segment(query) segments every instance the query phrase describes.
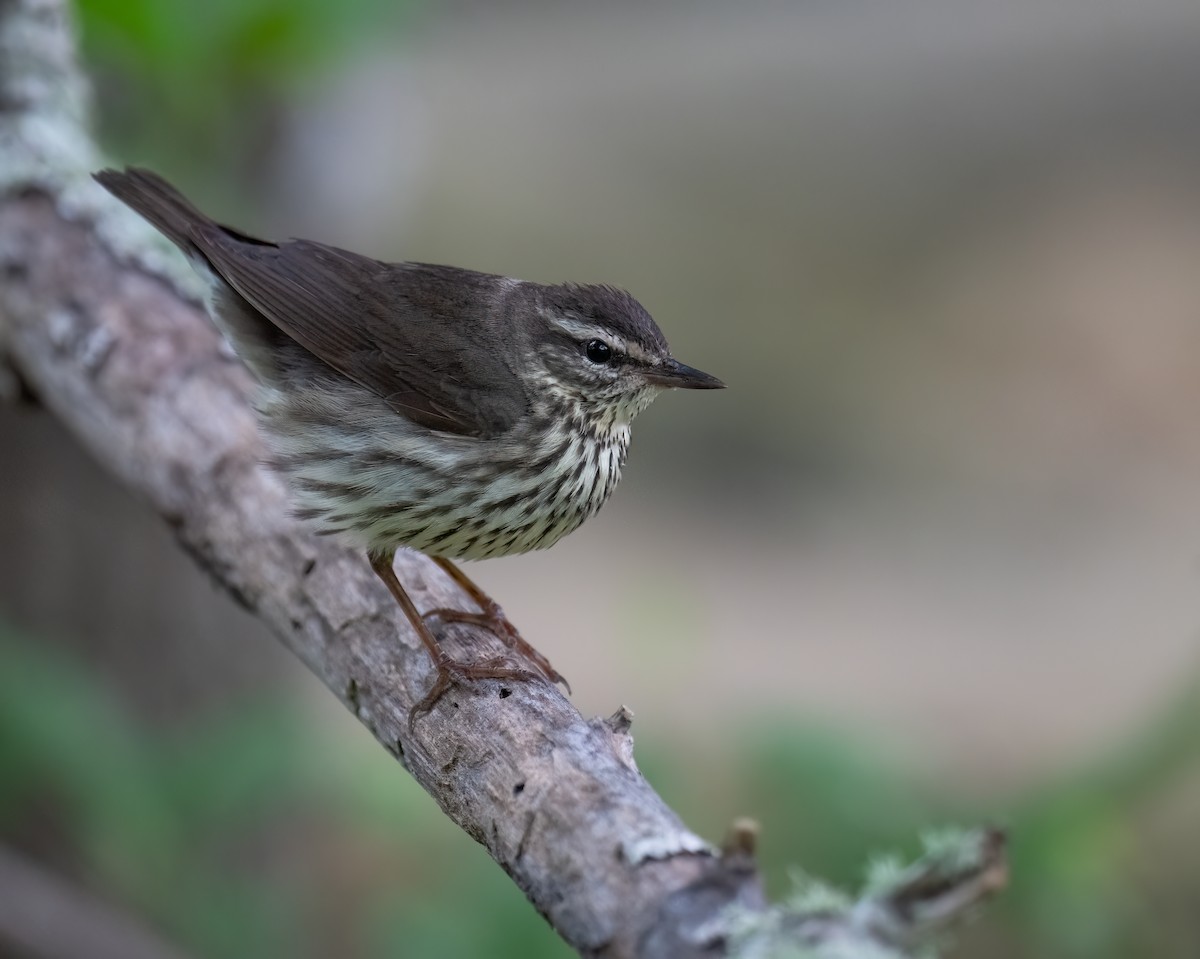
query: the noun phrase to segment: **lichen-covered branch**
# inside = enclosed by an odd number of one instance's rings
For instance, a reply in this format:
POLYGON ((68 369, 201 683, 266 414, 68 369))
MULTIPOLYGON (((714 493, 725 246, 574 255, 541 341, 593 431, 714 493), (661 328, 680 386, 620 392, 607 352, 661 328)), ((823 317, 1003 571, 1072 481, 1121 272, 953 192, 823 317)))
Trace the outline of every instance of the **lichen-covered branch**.
POLYGON ((929 948, 954 923, 1004 886, 1007 880, 1004 833, 994 829, 966 831, 953 829, 927 834, 921 858, 907 866, 892 858, 876 861, 860 895, 856 899, 817 880, 802 878, 788 901, 766 909, 733 914, 729 951, 740 959, 778 959, 783 956, 804 957, 854 957, 858 959, 899 959, 929 948))
MULTIPOLYGON (((724 952, 734 923, 764 909, 756 871, 744 848, 718 855, 686 828, 640 775, 633 761, 628 714, 620 711, 608 720, 585 720, 557 690, 544 684, 486 681, 452 690, 410 729, 407 713, 433 680, 427 655, 361 556, 293 522, 281 482, 260 466, 263 452, 249 404, 249 377, 221 342, 159 239, 87 179, 95 162, 83 122, 84 85, 75 71, 67 11, 61 0, 0 0, 0 347, 26 384, 112 472, 147 499, 173 528, 182 546, 235 598, 263 620, 409 771, 457 824, 481 843, 569 944, 586 956, 695 957, 724 952)), ((401 556, 398 571, 421 609, 464 603, 453 587, 424 557, 401 556)), ((847 926, 849 940, 876 943, 878 922, 847 926)))

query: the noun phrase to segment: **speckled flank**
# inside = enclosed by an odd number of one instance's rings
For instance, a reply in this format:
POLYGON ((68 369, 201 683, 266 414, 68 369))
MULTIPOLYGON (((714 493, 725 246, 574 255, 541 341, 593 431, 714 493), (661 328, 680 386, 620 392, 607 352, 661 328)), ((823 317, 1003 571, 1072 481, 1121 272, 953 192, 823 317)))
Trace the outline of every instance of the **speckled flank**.
POLYGON ((273 451, 273 464, 293 486, 299 515, 316 523, 323 531, 344 533, 372 548, 404 546, 449 558, 478 559, 548 548, 598 511, 618 483, 629 445, 631 419, 653 399, 655 391, 650 389, 606 409, 603 415, 587 415, 576 397, 550 390, 543 407, 506 437, 490 440, 444 435, 436 445, 423 441, 424 430, 398 417, 383 402, 363 404, 363 393, 347 383, 339 390, 332 379, 325 390, 300 393, 265 389, 261 406, 273 451), (342 427, 351 408, 364 429, 350 435, 342 427), (486 443, 490 455, 480 456, 479 444, 486 443))

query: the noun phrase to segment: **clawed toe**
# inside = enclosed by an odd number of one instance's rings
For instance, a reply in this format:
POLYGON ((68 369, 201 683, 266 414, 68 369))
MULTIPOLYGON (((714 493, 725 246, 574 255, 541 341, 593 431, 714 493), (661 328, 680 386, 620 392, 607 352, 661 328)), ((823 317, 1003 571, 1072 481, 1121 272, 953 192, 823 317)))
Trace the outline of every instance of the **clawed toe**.
POLYGON ((504 615, 500 607, 468 579, 450 561, 437 557, 433 558, 479 606, 482 612, 470 613, 447 607, 435 608, 422 616, 396 576, 392 564, 394 550, 381 550, 368 553, 372 568, 391 592, 435 664, 436 677, 428 693, 409 711, 409 725, 411 730, 417 718, 428 712, 453 685, 481 679, 495 679, 522 682, 541 680, 563 684, 569 693, 571 687, 540 653, 524 640, 504 615), (507 647, 536 669, 536 671, 513 666, 502 656, 464 664, 447 655, 430 629, 427 621, 433 617, 447 623, 462 623, 488 629, 507 647))
POLYGON ((532 671, 507 665, 504 657, 495 657, 472 663, 463 663, 445 656, 437 662, 437 676, 428 693, 410 710, 409 719, 410 730, 414 727, 417 719, 431 710, 446 692, 456 685, 484 679, 496 679, 523 682, 544 680, 543 676, 532 671))
POLYGON ((546 657, 524 639, 498 606, 493 606, 483 612, 474 613, 448 607, 439 607, 428 611, 421 616, 425 623, 434 618, 444 624, 462 624, 475 626, 486 630, 494 635, 507 647, 532 664, 550 683, 561 684, 569 694, 572 689, 564 677, 555 670, 546 657))

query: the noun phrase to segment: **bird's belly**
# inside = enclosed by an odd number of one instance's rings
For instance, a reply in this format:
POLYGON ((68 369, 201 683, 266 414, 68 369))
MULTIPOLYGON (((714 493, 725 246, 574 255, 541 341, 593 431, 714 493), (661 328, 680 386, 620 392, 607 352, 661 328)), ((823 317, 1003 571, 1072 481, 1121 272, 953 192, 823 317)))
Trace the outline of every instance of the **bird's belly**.
POLYGON ((548 548, 599 510, 617 484, 627 448, 627 434, 605 442, 578 436, 566 438, 558 447, 531 457, 506 454, 486 457, 463 455, 455 462, 429 462, 410 452, 382 461, 342 462, 335 476, 318 462, 292 460, 293 469, 283 468, 296 495, 298 514, 315 522, 323 532, 345 534, 369 549, 392 549, 403 547, 454 559, 481 559, 548 548))
POLYGON ((524 477, 497 481, 486 490, 473 509, 442 526, 435 541, 426 546, 415 543, 405 544, 432 554, 467 559, 480 559, 548 548, 573 531, 600 509, 618 482, 625 451, 620 444, 594 444, 569 449, 541 470, 533 471, 524 477))

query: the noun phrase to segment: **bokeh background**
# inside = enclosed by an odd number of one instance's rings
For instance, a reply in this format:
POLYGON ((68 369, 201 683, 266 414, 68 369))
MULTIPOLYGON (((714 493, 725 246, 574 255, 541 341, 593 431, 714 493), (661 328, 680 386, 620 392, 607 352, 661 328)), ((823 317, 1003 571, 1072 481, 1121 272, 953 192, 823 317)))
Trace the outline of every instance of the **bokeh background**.
MULTIPOLYGON (((575 685, 575 702, 588 715, 631 706, 642 768, 693 828, 717 839, 736 815, 758 817, 771 892, 786 895, 790 863, 850 886, 879 851, 911 851, 925 826, 993 821, 1013 828, 1013 888, 959 939, 960 954, 981 957, 1200 956, 1200 16, 1195 0, 742 2, 400 2, 377 0, 78 0, 101 140, 115 161, 154 165, 230 223, 270 235, 309 235, 388 258, 444 262, 544 281, 606 281, 632 289, 669 333, 676 355, 727 380, 725 393, 664 396, 639 422, 625 480, 600 517, 547 554, 489 562, 470 571, 575 685)), ((511 884, 287 654, 184 559, 147 508, 113 485, 38 408, 0 408, 0 839, 134 914, 193 957, 567 956, 511 884)))

